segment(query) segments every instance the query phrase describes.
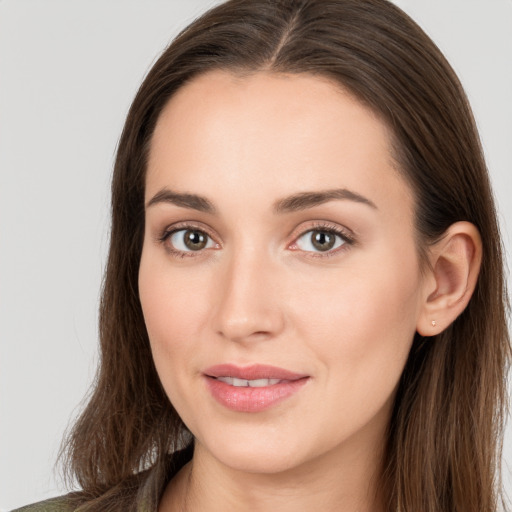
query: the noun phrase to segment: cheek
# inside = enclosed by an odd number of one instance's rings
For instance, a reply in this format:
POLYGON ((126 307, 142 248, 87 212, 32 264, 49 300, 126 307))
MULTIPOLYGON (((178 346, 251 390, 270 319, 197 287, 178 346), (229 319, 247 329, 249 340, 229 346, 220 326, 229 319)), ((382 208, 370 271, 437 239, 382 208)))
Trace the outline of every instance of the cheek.
POLYGON ((396 271, 389 267, 377 269, 371 273, 345 273, 338 283, 344 282, 343 287, 316 280, 316 284, 310 283, 309 292, 296 310, 297 318, 310 318, 309 322, 296 322, 303 330, 296 335, 307 343, 309 359, 315 361, 318 384, 325 390, 322 401, 316 402, 311 414, 330 419, 322 425, 327 439, 347 438, 367 425, 384 425, 388 420, 395 390, 406 362, 414 336, 418 306, 417 293, 418 278, 415 268, 397 267, 396 271))
POLYGON ((198 277, 190 276, 183 278, 181 273, 172 272, 171 268, 165 258, 157 257, 150 251, 143 251, 139 273, 139 291, 142 308, 154 358, 159 374, 162 365, 171 365, 177 360, 177 356, 183 357, 184 353, 194 349, 194 340, 198 339, 197 334, 201 328, 201 317, 200 310, 205 302, 197 295, 198 277))
POLYGON ((190 372, 194 372, 198 369, 190 366, 196 357, 201 338, 202 322, 205 314, 201 312, 208 303, 205 293, 198 297, 198 290, 202 286, 193 276, 185 277, 179 272, 172 272, 167 261, 163 261, 151 253, 145 255, 143 251, 139 274, 139 293, 154 362, 157 372, 167 396, 186 424, 194 425, 191 405, 195 403, 193 390, 189 384, 190 372))
POLYGON ((361 260, 350 266, 350 271, 341 268, 338 275, 314 275, 306 282, 301 298, 293 302, 295 323, 301 326, 302 332, 297 335, 304 340, 309 340, 310 348, 317 356, 325 367, 337 367, 339 371, 328 373, 334 378, 353 382, 374 378, 389 379, 390 385, 398 379, 403 369, 414 336, 420 301, 420 275, 415 253, 400 261, 391 254, 386 258, 384 253, 370 260, 361 260))

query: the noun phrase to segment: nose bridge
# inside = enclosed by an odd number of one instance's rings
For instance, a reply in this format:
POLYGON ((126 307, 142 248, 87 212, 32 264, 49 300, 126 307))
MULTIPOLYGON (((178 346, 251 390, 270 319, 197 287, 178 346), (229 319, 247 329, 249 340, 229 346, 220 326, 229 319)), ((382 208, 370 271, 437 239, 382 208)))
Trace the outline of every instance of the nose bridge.
POLYGON ((247 244, 233 250, 225 260, 223 268, 218 277, 219 294, 215 312, 215 327, 218 333, 224 337, 236 341, 243 341, 247 340, 272 337, 279 333, 283 326, 283 314, 276 293, 279 272, 268 251, 262 250, 252 245, 247 244))

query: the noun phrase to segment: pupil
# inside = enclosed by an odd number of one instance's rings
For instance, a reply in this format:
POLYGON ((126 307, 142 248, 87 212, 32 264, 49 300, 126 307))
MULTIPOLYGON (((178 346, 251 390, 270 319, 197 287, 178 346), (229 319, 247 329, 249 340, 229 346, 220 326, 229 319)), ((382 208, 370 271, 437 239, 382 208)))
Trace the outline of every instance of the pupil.
POLYGON ((199 231, 187 231, 185 237, 185 244, 189 249, 194 250, 199 250, 205 247, 207 240, 205 234, 199 231))
POLYGON ((312 231, 312 242, 314 247, 321 251, 326 251, 331 249, 334 245, 335 241, 335 237, 330 233, 323 231, 312 231))

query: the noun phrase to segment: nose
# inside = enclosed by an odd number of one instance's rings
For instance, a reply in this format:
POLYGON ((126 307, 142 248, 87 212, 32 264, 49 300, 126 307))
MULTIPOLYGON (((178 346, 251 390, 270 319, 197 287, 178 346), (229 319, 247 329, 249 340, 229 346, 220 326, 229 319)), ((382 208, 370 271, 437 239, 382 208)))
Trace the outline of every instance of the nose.
POLYGON ((246 249, 231 256, 217 276, 218 289, 216 294, 217 300, 214 310, 214 324, 217 334, 224 338, 235 342, 242 343, 270 339, 280 334, 284 327, 284 316, 283 305, 280 300, 281 294, 279 275, 280 271, 267 255, 253 249, 246 249))

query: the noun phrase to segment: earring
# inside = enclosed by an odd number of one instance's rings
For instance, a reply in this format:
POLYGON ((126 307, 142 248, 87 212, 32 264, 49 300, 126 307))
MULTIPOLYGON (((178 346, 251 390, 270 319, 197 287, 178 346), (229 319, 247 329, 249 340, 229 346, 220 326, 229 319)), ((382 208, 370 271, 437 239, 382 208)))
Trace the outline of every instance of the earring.
POLYGON ((433 319, 431 323, 434 328, 436 325, 436 321, 434 320, 433 319))

